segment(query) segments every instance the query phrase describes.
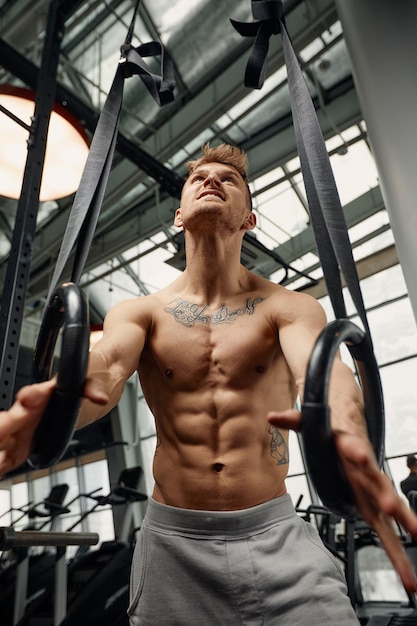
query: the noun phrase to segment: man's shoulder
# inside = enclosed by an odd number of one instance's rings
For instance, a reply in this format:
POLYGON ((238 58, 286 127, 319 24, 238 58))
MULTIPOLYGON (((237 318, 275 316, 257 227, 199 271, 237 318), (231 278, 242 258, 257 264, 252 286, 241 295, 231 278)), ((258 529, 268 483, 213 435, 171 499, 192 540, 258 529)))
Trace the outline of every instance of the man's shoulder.
POLYGON ((411 489, 409 488, 417 489, 417 475, 416 473, 412 473, 407 477, 401 481, 400 486, 411 489))
POLYGON ((158 306, 158 296, 157 293, 151 294, 123 300, 112 306, 106 316, 106 320, 117 320, 120 322, 127 321, 138 322, 151 320, 153 310, 158 306))
POLYGON ((106 316, 125 318, 145 318, 151 321, 157 313, 176 297, 177 291, 176 280, 165 287, 152 293, 131 298, 120 301, 113 306, 106 316))
POLYGON ((292 290, 280 284, 275 284, 268 280, 258 277, 253 282, 252 288, 264 298, 266 307, 263 310, 269 314, 276 325, 280 327, 284 324, 301 322, 305 325, 312 325, 315 327, 322 327, 326 322, 326 315, 320 303, 312 296, 305 293, 292 290))
POLYGON ((295 291, 279 284, 275 284, 264 279, 264 283, 262 285, 264 292, 271 298, 272 302, 276 303, 283 307, 302 312, 307 311, 311 313, 315 311, 323 311, 322 307, 316 299, 312 296, 303 292, 295 291))

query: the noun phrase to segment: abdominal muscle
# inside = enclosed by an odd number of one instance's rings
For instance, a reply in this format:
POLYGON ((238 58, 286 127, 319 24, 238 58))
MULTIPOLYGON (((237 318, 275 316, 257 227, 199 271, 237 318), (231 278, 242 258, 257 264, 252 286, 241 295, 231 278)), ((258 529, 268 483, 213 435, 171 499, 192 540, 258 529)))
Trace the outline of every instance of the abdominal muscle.
POLYGON ((295 384, 277 338, 277 331, 266 313, 262 315, 242 315, 234 324, 213 326, 200 324, 186 328, 164 317, 162 325, 157 314, 140 359, 138 371, 142 390, 156 421, 157 443, 153 467, 155 480, 154 497, 157 501, 176 507, 204 510, 232 510, 248 508, 286 493, 285 480, 288 469, 288 433, 271 426, 267 419, 268 412, 288 409, 293 406, 296 396, 295 384))
POLYGON ((222 388, 159 394, 158 401, 151 403, 157 426, 157 446, 153 466, 155 482, 153 497, 158 501, 173 506, 190 509, 221 510, 232 510, 248 508, 286 493, 285 480, 288 469, 288 432, 278 431, 269 425, 266 417, 268 410, 288 408, 288 393, 286 402, 273 401, 271 392, 257 393, 253 388, 249 391, 242 389, 234 390, 222 388))

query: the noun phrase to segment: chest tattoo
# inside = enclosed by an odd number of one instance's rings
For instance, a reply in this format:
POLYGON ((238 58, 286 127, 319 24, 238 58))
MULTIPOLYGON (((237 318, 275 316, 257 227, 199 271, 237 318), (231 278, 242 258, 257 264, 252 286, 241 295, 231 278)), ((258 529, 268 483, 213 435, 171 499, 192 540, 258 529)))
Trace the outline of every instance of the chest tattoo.
POLYGON ((237 317, 244 315, 250 315, 254 314, 256 306, 266 298, 257 296, 256 298, 247 298, 243 306, 236 309, 230 309, 226 304, 222 304, 218 310, 213 314, 207 314, 207 305, 201 305, 180 299, 171 302, 170 306, 164 307, 164 311, 173 316, 176 322, 187 327, 193 327, 197 323, 212 325, 225 324, 231 324, 235 321, 237 317))

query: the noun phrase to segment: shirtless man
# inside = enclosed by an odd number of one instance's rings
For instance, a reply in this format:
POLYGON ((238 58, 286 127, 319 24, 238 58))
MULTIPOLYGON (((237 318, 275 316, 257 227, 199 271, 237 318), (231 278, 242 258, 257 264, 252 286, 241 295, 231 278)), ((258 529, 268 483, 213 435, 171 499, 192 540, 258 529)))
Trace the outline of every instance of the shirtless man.
MULTIPOLYGON (((306 365, 315 340, 326 322, 322 307, 308 295, 287 290, 246 270, 239 261, 243 234, 256 225, 246 178, 246 157, 237 149, 226 145, 204 149, 203 157, 190 165, 175 223, 186 235, 187 268, 179 278, 157 293, 118 304, 106 316, 103 338, 90 354, 89 370, 78 424, 80 428, 106 414, 119 400, 126 380, 137 370, 146 399, 155 417, 158 441, 154 462, 155 486, 137 544, 132 570, 132 592, 129 613, 132 625, 172 626, 234 624, 326 625, 358 623, 346 595, 343 574, 333 557, 328 554, 315 531, 295 514, 284 483, 288 470, 288 428, 298 428, 299 414, 292 408, 298 394, 302 397, 306 365)), ((393 528, 393 517, 416 537, 417 519, 378 468, 363 424, 362 397, 350 369, 338 359, 333 368, 329 400, 336 443, 363 518, 374 527, 408 590, 417 590, 412 570, 393 528)), ((0 472, 5 473, 28 457, 32 434, 55 382, 50 381, 21 390, 13 407, 0 417, 0 472)))

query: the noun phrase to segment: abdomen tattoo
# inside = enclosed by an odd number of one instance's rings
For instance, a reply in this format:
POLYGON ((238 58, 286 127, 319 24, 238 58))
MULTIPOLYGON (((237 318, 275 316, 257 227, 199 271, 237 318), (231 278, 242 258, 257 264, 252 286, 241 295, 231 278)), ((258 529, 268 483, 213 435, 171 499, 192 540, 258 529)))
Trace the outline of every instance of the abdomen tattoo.
POLYGON ((271 457, 275 459, 277 465, 288 464, 289 460, 289 454, 288 447, 284 438, 280 431, 276 426, 270 425, 267 432, 271 435, 270 452, 271 457))

